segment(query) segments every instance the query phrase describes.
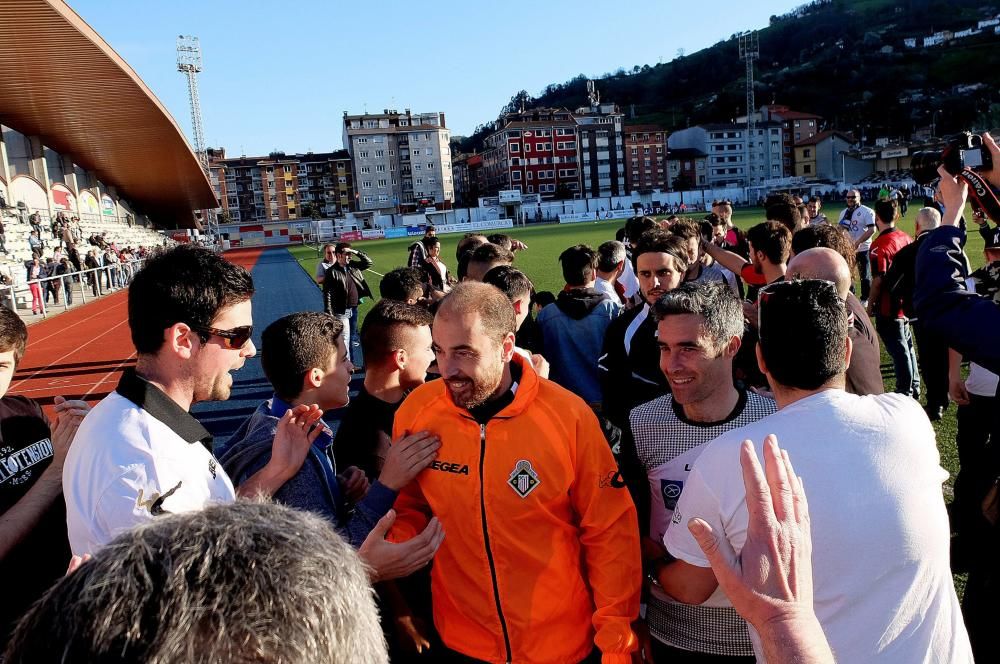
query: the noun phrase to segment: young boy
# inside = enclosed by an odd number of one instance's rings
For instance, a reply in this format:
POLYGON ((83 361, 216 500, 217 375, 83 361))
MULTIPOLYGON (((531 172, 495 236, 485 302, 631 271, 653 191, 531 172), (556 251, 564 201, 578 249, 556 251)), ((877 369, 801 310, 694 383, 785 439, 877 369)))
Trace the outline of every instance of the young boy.
POLYGON ((409 391, 424 383, 429 365, 434 361, 431 332, 432 314, 424 307, 383 298, 365 317, 361 331, 362 351, 369 360, 363 385, 349 405, 337 433, 333 448, 337 464, 344 467, 357 466, 371 479, 379 478, 390 440, 395 412, 409 391))
POLYGON ((496 266, 484 275, 483 282, 496 287, 508 297, 514 307, 516 342, 514 351, 529 361, 543 378, 548 378, 549 365, 541 355, 531 352, 532 347, 537 347, 541 344, 533 339, 541 334, 537 329, 537 324, 532 320, 530 329, 534 334, 525 335, 531 309, 532 282, 524 273, 510 266, 496 266))
POLYGON ((55 398, 56 423, 51 427, 38 402, 26 397, 6 394, 26 347, 28 332, 24 322, 10 309, 0 306, 0 574, 4 580, 4 600, 0 604, 0 650, 14 624, 53 582, 63 575, 71 556, 67 534, 65 505, 62 495, 62 473, 64 460, 80 423, 90 409, 85 402, 55 398))
MULTIPOLYGON (((300 405, 317 405, 324 411, 347 405, 352 366, 343 340, 341 321, 331 315, 317 312, 300 312, 275 321, 263 333, 262 367, 274 390, 272 399, 263 403, 240 427, 220 453, 222 465, 237 486, 266 465, 271 457, 290 453, 273 445, 279 421, 286 411, 300 405)), ((325 427, 309 448, 299 471, 273 494, 275 500, 295 508, 317 513, 333 523, 373 569, 375 579, 390 578, 397 567, 379 569, 382 558, 365 555, 379 545, 385 546, 383 529, 372 530, 389 512, 399 490, 434 460, 438 444, 436 438, 425 432, 403 437, 395 443, 387 455, 380 479, 369 485, 359 469, 346 469, 343 478, 337 475, 331 450, 333 439, 332 432, 325 427), (354 502, 353 512, 348 516, 348 501, 354 502)))

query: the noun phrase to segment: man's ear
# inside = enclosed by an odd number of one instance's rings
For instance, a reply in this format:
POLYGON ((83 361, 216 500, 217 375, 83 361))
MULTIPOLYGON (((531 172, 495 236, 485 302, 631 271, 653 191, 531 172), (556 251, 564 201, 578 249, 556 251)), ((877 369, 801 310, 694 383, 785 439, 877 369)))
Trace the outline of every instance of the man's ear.
POLYGON ((513 302, 514 311, 516 315, 520 315, 525 312, 523 312, 524 304, 522 304, 526 301, 522 299, 518 299, 513 302))
POLYGON ((398 349, 392 352, 392 358, 395 369, 401 370, 405 369, 407 363, 408 355, 406 349, 398 349))
POLYGON ((845 368, 849 368, 851 364, 851 361, 853 353, 853 344, 852 340, 849 335, 846 337, 845 350, 845 368))
POLYGON ((501 349, 502 355, 502 360, 505 362, 510 362, 514 352, 515 342, 515 336, 512 332, 507 334, 502 343, 501 349))
POLYGON ((163 349, 167 350, 178 358, 185 360, 191 359, 201 344, 201 340, 198 336, 197 332, 188 325, 184 323, 178 322, 164 330, 164 344, 163 349))
POLYGON ((325 376, 326 372, 317 367, 313 367, 304 375, 302 386, 303 390, 314 389, 320 387, 325 376))
POLYGON ((725 349, 724 352, 726 356, 731 358, 735 358, 742 344, 742 341, 740 337, 734 335, 730 340, 725 349))

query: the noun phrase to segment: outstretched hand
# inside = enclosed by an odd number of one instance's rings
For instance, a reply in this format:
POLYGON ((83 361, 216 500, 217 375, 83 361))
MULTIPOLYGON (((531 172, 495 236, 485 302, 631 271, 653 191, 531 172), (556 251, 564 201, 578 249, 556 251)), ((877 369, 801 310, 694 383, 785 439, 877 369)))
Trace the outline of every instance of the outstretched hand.
POLYGON ((296 474, 304 462, 312 444, 324 429, 320 419, 324 413, 316 404, 311 405, 300 405, 286 411, 279 422, 273 444, 270 465, 274 464, 272 470, 287 480, 296 474))
POLYGON ((413 538, 403 543, 393 543, 384 539, 396 519, 395 510, 391 510, 381 518, 358 549, 358 554, 370 569, 370 578, 373 583, 407 576, 427 565, 432 560, 444 537, 444 531, 437 518, 431 518, 424 530, 413 538))

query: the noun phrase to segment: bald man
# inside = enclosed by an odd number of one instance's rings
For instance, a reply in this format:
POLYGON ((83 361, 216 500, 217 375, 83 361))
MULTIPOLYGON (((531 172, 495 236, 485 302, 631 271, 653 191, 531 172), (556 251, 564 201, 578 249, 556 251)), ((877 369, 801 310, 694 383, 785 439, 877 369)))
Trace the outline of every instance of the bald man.
POLYGON ((872 323, 860 301, 850 290, 853 279, 850 268, 844 258, 835 250, 823 247, 815 247, 799 253, 788 263, 787 274, 790 278, 805 279, 821 279, 833 282, 839 295, 844 301, 849 317, 848 335, 853 343, 853 350, 846 376, 846 390, 856 395, 881 394, 884 390, 881 371, 881 359, 878 339, 872 323))

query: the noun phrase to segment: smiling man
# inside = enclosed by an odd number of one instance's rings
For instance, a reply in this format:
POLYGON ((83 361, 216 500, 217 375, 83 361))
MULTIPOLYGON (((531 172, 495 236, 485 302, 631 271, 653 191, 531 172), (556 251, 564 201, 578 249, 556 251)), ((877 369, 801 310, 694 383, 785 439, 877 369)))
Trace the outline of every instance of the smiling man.
MULTIPOLYGON (((195 402, 228 399, 234 382, 231 374, 257 353, 252 340, 251 297, 254 291, 251 273, 202 248, 183 245, 150 258, 129 287, 128 323, 137 354, 136 368, 126 370, 117 387, 87 415, 66 458, 63 479, 70 544, 74 555, 90 554, 125 530, 165 513, 197 510, 212 502, 228 502, 236 499, 232 482, 211 453, 212 436, 188 411, 195 402)), ((323 411, 301 407, 288 411, 279 426, 274 446, 285 453, 275 454, 267 465, 241 488, 241 495, 271 494, 297 471, 319 429, 308 432, 323 411)))
POLYGON ((680 285, 689 266, 688 249, 682 239, 668 232, 655 230, 643 233, 633 251, 640 293, 643 299, 643 305, 629 310, 612 322, 605 334, 602 353, 598 365, 603 397, 602 414, 618 427, 623 427, 632 408, 667 392, 667 385, 663 375, 657 368, 659 352, 656 342, 656 322, 650 314, 650 308, 659 297, 680 285))
POLYGON ((726 431, 749 424, 776 411, 773 400, 733 386, 733 361, 740 346, 744 328, 742 307, 737 297, 727 285, 715 282, 688 282, 664 295, 652 306, 652 316, 656 319, 659 366, 672 392, 632 409, 622 444, 622 472, 639 510, 648 585, 646 622, 652 638, 647 645, 654 662, 686 661, 697 652, 700 661, 753 662, 753 653, 747 626, 720 591, 699 606, 682 605, 691 584, 698 584, 701 574, 713 578, 710 571, 673 560, 661 543, 692 464, 709 441, 726 431))
POLYGON ((514 352, 515 311, 507 297, 492 285, 463 281, 443 299, 431 329, 441 378, 414 389, 395 417, 394 435, 426 430, 442 440, 436 462, 401 491, 395 505, 398 515, 391 538, 408 541, 436 515, 446 534, 432 569, 433 619, 449 652, 436 655, 434 662, 597 662, 626 664, 637 643, 629 623, 639 614, 640 559, 634 507, 617 476, 617 467, 595 417, 581 398, 536 374, 527 360, 514 352))

